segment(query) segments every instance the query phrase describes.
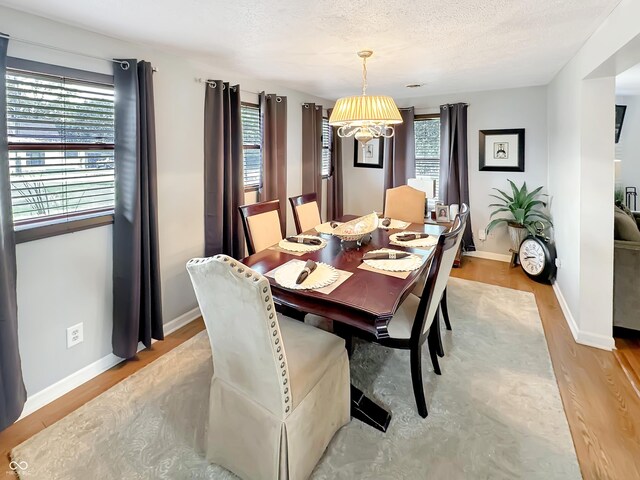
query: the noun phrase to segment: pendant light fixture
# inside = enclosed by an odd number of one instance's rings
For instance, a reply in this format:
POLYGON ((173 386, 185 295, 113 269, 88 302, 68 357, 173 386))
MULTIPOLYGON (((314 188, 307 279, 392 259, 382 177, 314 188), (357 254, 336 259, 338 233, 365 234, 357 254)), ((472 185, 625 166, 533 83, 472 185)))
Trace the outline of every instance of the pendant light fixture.
POLYGON ((363 146, 372 139, 382 137, 388 138, 394 136, 394 125, 402 123, 401 115, 393 99, 388 96, 370 96, 366 95, 367 83, 367 72, 366 61, 374 52, 370 50, 358 51, 358 55, 363 61, 362 73, 362 95, 341 98, 336 102, 329 120, 329 124, 338 127, 338 136, 343 137, 355 137, 363 146))

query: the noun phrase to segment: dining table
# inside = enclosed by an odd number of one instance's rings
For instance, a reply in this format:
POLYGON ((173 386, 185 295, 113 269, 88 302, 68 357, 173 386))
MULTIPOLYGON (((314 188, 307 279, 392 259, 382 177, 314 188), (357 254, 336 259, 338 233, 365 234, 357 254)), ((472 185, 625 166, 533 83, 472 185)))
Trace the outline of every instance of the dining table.
MULTIPOLYGON (((338 237, 328 234, 320 234, 314 229, 302 233, 309 235, 317 235, 327 241, 326 246, 318 250, 298 255, 274 246, 244 258, 243 263, 261 274, 268 274, 293 259, 308 260, 325 263, 340 271, 352 274, 346 280, 328 294, 315 290, 288 289, 278 284, 272 275, 267 275, 271 285, 273 299, 277 307, 298 312, 319 315, 351 329, 358 329, 377 338, 388 338, 388 324, 402 302, 411 292, 419 280, 424 277, 434 251, 434 247, 407 248, 391 244, 390 235, 402 230, 377 228, 362 243, 344 242, 338 237), (390 248, 414 253, 425 257, 421 267, 404 275, 391 275, 361 268, 363 254, 381 248, 390 248)), ((391 413, 366 396, 361 390, 352 384, 351 389, 351 410, 352 416, 384 432, 388 427, 391 420, 391 413)), ((434 224, 414 224, 407 225, 404 231, 427 233, 436 237, 446 230, 446 226, 434 224)), ((346 222, 355 219, 357 215, 345 215, 335 221, 346 222)))

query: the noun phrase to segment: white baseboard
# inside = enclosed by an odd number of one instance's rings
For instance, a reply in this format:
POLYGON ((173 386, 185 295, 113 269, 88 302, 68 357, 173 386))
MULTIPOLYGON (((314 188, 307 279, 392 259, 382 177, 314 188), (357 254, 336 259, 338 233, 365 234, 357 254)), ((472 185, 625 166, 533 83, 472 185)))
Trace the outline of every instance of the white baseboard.
POLYGON ((612 336, 606 336, 598 334, 595 334, 581 330, 572 314, 559 286, 557 282, 553 282, 553 289, 560 306, 574 339, 577 343, 605 350, 610 351, 615 348, 615 342, 612 336))
POLYGON ((168 335, 172 333, 200 317, 201 315, 200 309, 197 307, 164 324, 164 334, 168 335))
POLYGON ((499 261, 509 263, 511 260, 511 255, 501 254, 491 252, 483 251, 472 251, 468 252, 464 252, 464 255, 467 256, 479 258, 499 261))
MULTIPOLYGON (((112 354, 109 354, 36 393, 28 397, 19 420, 29 415, 97 376, 113 367, 123 361, 123 359, 112 354)), ((164 334, 168 335, 199 317, 200 313, 199 308, 196 308, 164 324, 164 334)), ((146 347, 140 342, 137 351, 143 350, 146 347)))

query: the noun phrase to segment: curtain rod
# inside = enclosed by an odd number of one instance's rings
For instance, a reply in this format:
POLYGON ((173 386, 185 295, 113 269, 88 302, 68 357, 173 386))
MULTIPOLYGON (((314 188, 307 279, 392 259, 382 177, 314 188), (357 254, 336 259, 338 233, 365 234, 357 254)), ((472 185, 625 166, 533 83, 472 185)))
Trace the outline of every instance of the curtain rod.
MULTIPOLYGON (((206 80, 202 78, 194 78, 197 83, 205 84, 205 83, 213 87, 214 89, 217 85, 216 81, 211 80, 206 80)), ((260 93, 247 90, 240 88, 241 92, 248 93, 256 95, 260 95, 260 93)), ((224 84, 223 87, 224 89, 224 84)))
MULTIPOLYGON (((96 56, 61 48, 41 43, 12 36, 6 34, 0 33, 0 37, 26 44, 36 46, 74 55, 86 57, 109 62, 113 63, 117 63, 128 68, 129 65, 127 61, 124 61, 96 56)), ((153 72, 157 72, 157 70, 154 66, 152 69, 153 72)))

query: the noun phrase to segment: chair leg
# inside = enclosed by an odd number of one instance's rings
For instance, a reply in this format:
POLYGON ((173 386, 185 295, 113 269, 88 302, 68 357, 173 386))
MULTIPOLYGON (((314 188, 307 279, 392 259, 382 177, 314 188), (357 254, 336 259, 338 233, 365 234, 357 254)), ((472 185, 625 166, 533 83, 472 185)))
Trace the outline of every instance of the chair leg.
POLYGON ((428 335, 428 344, 431 360, 434 368, 434 372, 438 375, 441 375, 441 372, 438 359, 437 350, 437 343, 438 341, 436 337, 437 333, 432 324, 432 326, 428 335))
POLYGON ((432 325, 430 330, 435 330, 434 336, 435 338, 436 352, 439 357, 444 357, 444 351, 442 342, 440 324, 439 313, 440 312, 436 311, 436 315, 434 319, 433 325, 432 325))
POLYGON ((447 302, 447 291, 446 287, 445 287, 440 304, 445 324, 447 330, 452 330, 449 318, 447 302))
POLYGON ((419 415, 423 418, 426 418, 428 414, 424 392, 421 364, 421 345, 413 347, 410 351, 411 363, 411 372, 414 394, 419 415))

